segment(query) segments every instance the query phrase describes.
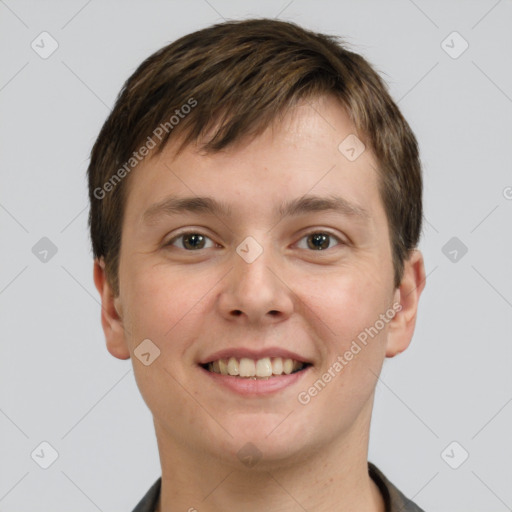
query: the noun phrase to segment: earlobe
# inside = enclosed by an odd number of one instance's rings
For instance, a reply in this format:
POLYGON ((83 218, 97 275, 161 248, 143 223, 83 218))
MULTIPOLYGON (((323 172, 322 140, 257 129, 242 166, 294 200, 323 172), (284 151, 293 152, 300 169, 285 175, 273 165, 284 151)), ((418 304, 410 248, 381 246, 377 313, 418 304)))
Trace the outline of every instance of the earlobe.
POLYGON ((423 257, 419 250, 413 250, 408 260, 404 261, 404 271, 402 280, 399 287, 395 292, 395 302, 400 304, 399 310, 389 325, 388 336, 386 351, 386 357, 392 357, 404 351, 410 344, 414 331, 417 315, 419 298, 425 286, 425 273, 423 257))
POLYGON ((101 303, 101 321, 106 341, 108 351, 115 357, 123 360, 130 358, 130 353, 126 342, 122 316, 122 310, 119 297, 114 297, 105 272, 105 264, 103 258, 99 259, 95 259, 93 272, 95 285, 100 295, 101 303))

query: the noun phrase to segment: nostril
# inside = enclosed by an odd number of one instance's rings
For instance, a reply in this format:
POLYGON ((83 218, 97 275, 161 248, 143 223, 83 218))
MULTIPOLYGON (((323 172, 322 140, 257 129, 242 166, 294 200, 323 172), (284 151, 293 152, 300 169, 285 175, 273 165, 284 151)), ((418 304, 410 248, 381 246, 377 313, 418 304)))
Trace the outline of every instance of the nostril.
MULTIPOLYGON (((267 313, 273 316, 277 316, 281 313, 279 311, 275 310, 271 310, 267 313)), ((235 316, 239 316, 242 315, 242 311, 240 310, 233 310, 231 314, 235 316)))

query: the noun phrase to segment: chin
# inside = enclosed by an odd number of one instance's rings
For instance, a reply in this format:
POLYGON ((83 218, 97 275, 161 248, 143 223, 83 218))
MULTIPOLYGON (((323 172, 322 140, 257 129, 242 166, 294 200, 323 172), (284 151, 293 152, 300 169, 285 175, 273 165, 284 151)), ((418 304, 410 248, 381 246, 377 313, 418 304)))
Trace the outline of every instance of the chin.
MULTIPOLYGON (((232 416, 229 422, 222 423, 226 430, 231 433, 233 437, 224 432, 221 441, 214 444, 221 449, 214 455, 230 464, 234 464, 237 469, 250 468, 257 468, 261 470, 267 470, 281 466, 294 463, 299 459, 305 456, 312 448, 306 444, 310 442, 314 444, 314 440, 309 438, 311 431, 301 427, 298 423, 285 419, 287 414, 264 414, 260 413, 243 415, 235 420, 232 416)), ((219 436, 217 428, 215 434, 219 436)), ((212 449, 212 444, 207 448, 212 449)))

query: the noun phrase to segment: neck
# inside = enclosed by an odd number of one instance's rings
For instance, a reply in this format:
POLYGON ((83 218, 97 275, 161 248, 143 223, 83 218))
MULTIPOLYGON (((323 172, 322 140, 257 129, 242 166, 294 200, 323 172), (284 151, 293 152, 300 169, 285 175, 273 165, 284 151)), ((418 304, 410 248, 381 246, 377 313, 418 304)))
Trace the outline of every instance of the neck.
POLYGON ((364 510, 370 512, 384 512, 384 502, 379 490, 368 474, 367 457, 369 429, 369 418, 361 424, 353 425, 352 431, 330 443, 323 449, 316 447, 279 461, 261 461, 251 468, 240 469, 240 461, 221 460, 219 454, 193 453, 178 443, 155 422, 162 468, 162 486, 158 512, 188 511, 213 512, 242 509, 246 512, 292 512, 301 508, 310 512, 345 512, 356 510, 364 510))

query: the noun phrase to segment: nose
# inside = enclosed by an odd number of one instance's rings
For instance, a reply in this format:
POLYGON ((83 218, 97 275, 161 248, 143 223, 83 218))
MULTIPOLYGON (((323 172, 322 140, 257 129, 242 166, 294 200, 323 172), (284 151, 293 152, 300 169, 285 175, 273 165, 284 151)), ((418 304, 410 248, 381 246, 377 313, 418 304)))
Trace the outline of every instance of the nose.
POLYGON ((248 262, 233 250, 232 262, 233 268, 222 282, 223 286, 218 297, 218 307, 222 316, 230 321, 250 325, 264 324, 268 325, 281 322, 290 316, 293 310, 293 293, 283 274, 283 266, 277 256, 271 254, 271 249, 263 251, 254 261, 248 262))

